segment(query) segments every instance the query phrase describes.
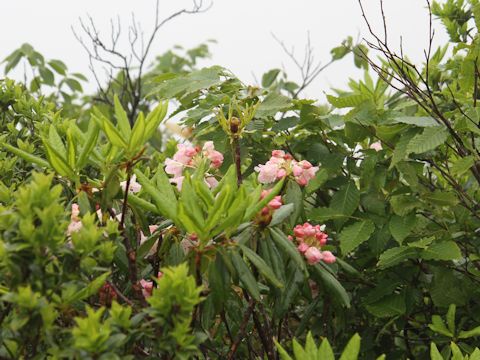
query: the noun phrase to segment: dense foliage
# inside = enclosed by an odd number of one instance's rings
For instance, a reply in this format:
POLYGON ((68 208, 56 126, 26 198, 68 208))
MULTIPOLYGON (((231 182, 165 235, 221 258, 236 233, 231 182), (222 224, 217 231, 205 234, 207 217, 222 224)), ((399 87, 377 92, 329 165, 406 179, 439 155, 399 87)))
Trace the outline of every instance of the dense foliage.
POLYGON ((332 51, 332 62, 353 54, 355 64, 366 71, 363 80, 351 80, 348 89, 331 91, 324 106, 300 96, 305 84, 291 82, 279 68, 263 74, 261 87, 248 86, 220 66, 198 69, 196 60, 209 56, 207 44, 185 52, 171 51, 158 57, 150 70, 131 82, 141 85, 141 100, 116 86, 126 74, 120 71, 104 93, 83 94, 81 74, 71 74, 60 60, 49 61, 26 44, 5 59, 6 73, 26 60, 35 75, 28 84, 6 79, 0 81, 0 358, 134 359, 139 358, 207 358, 328 359, 385 358, 479 359, 480 317, 480 245, 479 241, 480 117, 478 106, 480 2, 450 0, 432 4, 432 15, 441 19, 452 42, 428 54, 425 64, 415 66, 376 35, 370 47, 384 55, 379 62, 368 56, 367 46, 347 40, 332 51))

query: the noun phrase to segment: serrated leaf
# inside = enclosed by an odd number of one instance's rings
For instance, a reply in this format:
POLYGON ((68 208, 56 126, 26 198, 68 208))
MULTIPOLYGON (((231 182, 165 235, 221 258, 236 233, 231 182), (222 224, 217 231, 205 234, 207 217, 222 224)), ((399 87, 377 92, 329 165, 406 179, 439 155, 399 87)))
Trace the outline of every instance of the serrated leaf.
POLYGON ((407 246, 402 246, 389 249, 380 255, 379 260, 377 266, 384 269, 398 264, 403 261, 407 259, 415 257, 417 254, 417 250, 414 249, 407 246))
POLYGON ((461 251, 457 244, 453 241, 444 241, 442 242, 438 242, 431 245, 421 253, 421 257, 426 260, 441 260, 445 261, 461 259, 462 255, 461 251))
POLYGON ((340 246, 343 254, 347 254, 357 248, 359 245, 368 240, 375 229, 375 226, 371 220, 357 222, 343 229, 339 236, 340 242, 340 246))
POLYGON ((329 103, 337 108, 342 108, 355 107, 361 104, 370 98, 366 95, 362 94, 356 94, 354 95, 348 95, 340 97, 336 97, 329 95, 327 95, 327 99, 329 103))
POLYGON ((436 120, 431 117, 423 117, 405 116, 401 116, 403 117, 398 117, 394 119, 394 123, 401 123, 418 126, 419 127, 436 127, 441 126, 436 120))
POLYGON ((258 107, 256 113, 255 113, 257 117, 265 117, 272 116, 278 113, 278 112, 287 110, 291 105, 291 99, 279 93, 275 92, 270 92, 265 98, 258 107))
POLYGON ((441 145, 444 144, 448 137, 448 132, 444 128, 436 127, 432 127, 428 128, 425 128, 423 132, 415 136, 409 143, 407 147, 407 152, 410 153, 420 154, 432 150, 441 145))
POLYGON ((330 209, 336 210, 345 215, 348 216, 352 215, 358 207, 360 200, 360 193, 354 183, 351 181, 341 188, 332 198, 330 205, 330 209))
POLYGON ((271 86, 281 71, 280 69, 273 69, 263 74, 262 79, 262 87, 267 88, 271 86))
POLYGON ((403 216, 393 215, 390 220, 389 225, 389 229, 392 235, 397 242, 401 245, 405 239, 409 236, 416 223, 416 218, 415 214, 412 214, 408 216, 403 216))

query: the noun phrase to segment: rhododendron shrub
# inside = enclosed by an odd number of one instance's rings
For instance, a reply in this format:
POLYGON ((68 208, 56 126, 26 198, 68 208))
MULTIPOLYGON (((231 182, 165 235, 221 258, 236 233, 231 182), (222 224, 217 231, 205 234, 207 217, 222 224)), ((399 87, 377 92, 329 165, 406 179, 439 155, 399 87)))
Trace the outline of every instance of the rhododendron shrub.
POLYGON ((478 7, 474 2, 450 1, 432 6, 433 13, 443 19, 456 46, 455 55, 446 57, 446 47, 429 53, 431 58, 425 68, 393 55, 380 65, 365 57, 368 49, 347 39, 331 53, 333 62, 353 53, 356 65, 364 69, 364 79, 350 81, 347 90, 328 92, 326 105, 301 97, 305 85, 293 83, 279 68, 265 73, 259 86, 249 86, 220 66, 196 69, 194 59, 207 56, 205 47, 196 48, 183 57, 175 50, 161 56, 142 80, 149 97, 138 99, 124 94, 115 77, 102 102, 74 87, 71 94, 59 89, 45 94, 50 63, 70 79, 59 62, 47 62, 27 45, 5 60, 9 68, 15 67, 20 55, 38 67, 40 86, 26 86, 8 79, 0 81, 0 358, 111 359, 173 358, 238 359, 327 358, 344 352, 346 358, 375 359, 383 353, 392 359, 454 358, 478 356, 479 318, 479 222, 478 73, 475 69, 478 7), (374 79, 370 71, 387 71, 374 79))

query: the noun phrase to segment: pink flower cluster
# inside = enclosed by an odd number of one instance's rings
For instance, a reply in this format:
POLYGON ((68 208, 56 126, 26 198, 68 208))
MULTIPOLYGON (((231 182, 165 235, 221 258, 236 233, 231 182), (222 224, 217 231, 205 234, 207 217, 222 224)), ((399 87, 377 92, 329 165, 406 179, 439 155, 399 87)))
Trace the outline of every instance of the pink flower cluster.
POLYGON ((315 167, 309 162, 305 160, 299 161, 294 160, 291 155, 281 150, 273 150, 271 158, 264 165, 258 165, 255 169, 259 174, 258 181, 263 184, 268 184, 279 180, 289 175, 292 175, 297 183, 302 186, 306 186, 315 176, 316 173, 319 169, 319 167, 315 167))
POLYGON ((67 236, 71 236, 72 233, 77 232, 83 227, 83 225, 79 216, 80 213, 80 209, 78 204, 77 203, 73 203, 71 209, 71 221, 67 229, 67 236))
MULTIPOLYGON (((200 161, 201 157, 202 156, 210 161, 210 169, 218 169, 222 164, 224 158, 222 154, 214 149, 214 145, 212 141, 207 141, 202 148, 190 146, 183 144, 176 145, 178 150, 174 155, 172 160, 170 157, 165 160, 165 172, 174 176, 169 182, 176 184, 178 189, 181 190, 184 177, 183 172, 185 168, 195 168, 198 161, 200 161)), ((205 181, 210 188, 217 186, 218 182, 214 176, 206 176, 205 181)))
MULTIPOLYGON (((315 226, 307 222, 302 225, 295 226, 294 231, 294 236, 298 245, 297 247, 298 251, 304 255, 308 263, 312 265, 322 261, 326 263, 332 263, 336 261, 335 256, 329 251, 320 251, 321 247, 325 245, 327 241, 328 235, 323 232, 325 226, 315 225, 315 226)), ((290 240, 294 240, 292 236, 289 236, 290 240)))

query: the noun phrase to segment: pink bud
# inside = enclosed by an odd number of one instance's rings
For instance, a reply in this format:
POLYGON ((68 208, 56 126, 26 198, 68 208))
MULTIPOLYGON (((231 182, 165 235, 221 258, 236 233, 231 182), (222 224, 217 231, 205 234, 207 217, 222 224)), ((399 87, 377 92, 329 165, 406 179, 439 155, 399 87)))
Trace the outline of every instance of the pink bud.
POLYGON ((275 210, 280 208, 282 205, 282 203, 281 196, 275 196, 274 199, 273 199, 268 203, 268 207, 275 210))
POLYGON ((302 242, 301 242, 299 246, 297 248, 299 252, 303 254, 304 253, 310 248, 306 243, 302 242))
POLYGON ((322 260, 323 257, 321 252, 320 251, 320 250, 315 247, 310 247, 304 254, 309 264, 312 265, 317 263, 322 260))
POLYGON ((285 152, 281 150, 273 150, 272 152, 272 156, 275 157, 280 158, 284 158, 285 154, 285 152))
POLYGON ((323 257, 323 261, 326 263, 330 264, 335 262, 336 261, 336 257, 329 251, 323 251, 322 253, 323 257))
POLYGON ((278 180, 283 178, 287 175, 286 170, 282 168, 283 169, 279 169, 276 176, 276 180, 277 178, 278 180))
POLYGON ((151 296, 153 291, 153 281, 147 281, 143 279, 141 279, 140 282, 140 284, 142 288, 142 293, 145 299, 151 296))
POLYGON ((379 150, 380 152, 383 148, 382 145, 380 141, 376 141, 378 142, 375 142, 370 145, 370 149, 372 149, 378 152, 379 150))

